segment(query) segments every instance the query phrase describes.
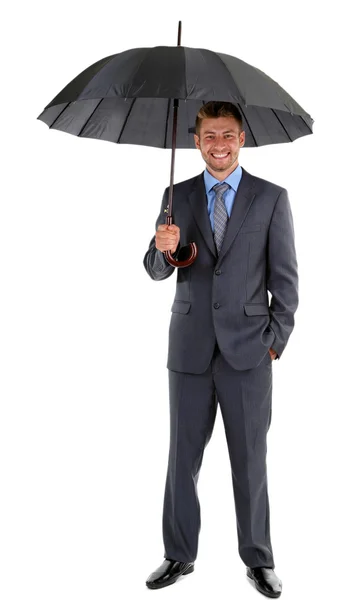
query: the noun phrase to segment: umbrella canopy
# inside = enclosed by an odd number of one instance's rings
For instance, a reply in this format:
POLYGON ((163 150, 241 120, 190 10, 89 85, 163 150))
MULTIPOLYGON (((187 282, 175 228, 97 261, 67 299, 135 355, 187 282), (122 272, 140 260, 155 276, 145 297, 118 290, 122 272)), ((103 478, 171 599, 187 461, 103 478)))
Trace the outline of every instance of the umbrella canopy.
MULTIPOLYGON (((172 225, 172 210, 175 148, 195 148, 193 133, 197 113, 202 105, 210 101, 231 102, 237 106, 242 115, 246 147, 288 142, 312 133, 313 120, 291 96, 263 72, 235 57, 203 49, 190 48, 181 46, 181 21, 178 28, 178 45, 131 49, 105 58, 91 65, 68 84, 50 103, 38 117, 51 128, 67 132, 77 136, 106 140, 116 143, 135 144, 172 149, 168 212, 166 223, 172 225)), ((188 267, 197 257, 197 246, 192 241, 189 245, 190 257, 180 262, 168 251, 164 253, 166 260, 174 267, 188 267)))
POLYGON ((52 128, 83 137, 101 139, 117 143, 134 144, 165 148, 172 148, 172 124, 173 112, 172 99, 179 99, 176 148, 194 148, 194 126, 197 113, 204 103, 215 100, 234 103, 242 114, 246 138, 244 147, 249 147, 288 142, 312 133, 313 119, 284 89, 260 70, 233 56, 208 50, 178 46, 158 46, 151 48, 135 48, 105 58, 90 66, 69 83, 46 107, 38 118, 52 128))

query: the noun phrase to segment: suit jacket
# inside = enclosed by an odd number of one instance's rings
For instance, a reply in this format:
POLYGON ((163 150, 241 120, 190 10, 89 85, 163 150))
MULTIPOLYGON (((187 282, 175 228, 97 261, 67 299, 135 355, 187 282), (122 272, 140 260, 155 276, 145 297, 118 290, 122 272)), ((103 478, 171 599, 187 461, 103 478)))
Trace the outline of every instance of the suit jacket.
MULTIPOLYGON (((193 240, 198 246, 198 256, 191 266, 177 269, 177 280, 175 296, 171 309, 167 366, 170 370, 198 374, 204 372, 212 359, 216 339, 220 350, 226 360, 234 369, 245 370, 257 367, 271 346, 281 357, 294 326, 294 314, 298 306, 298 279, 293 220, 287 190, 275 184, 252 175, 242 168, 242 175, 219 256, 216 249, 207 209, 207 198, 202 174, 174 185, 172 220, 180 229, 180 242, 175 255, 182 261, 188 253, 184 247, 193 240), (272 296, 269 306, 267 289, 272 296)), ((154 235, 142 263, 150 277, 157 281, 169 278, 175 269, 166 261, 162 252, 156 249, 154 235)), ((169 186, 164 193, 156 226, 166 222, 169 186)))

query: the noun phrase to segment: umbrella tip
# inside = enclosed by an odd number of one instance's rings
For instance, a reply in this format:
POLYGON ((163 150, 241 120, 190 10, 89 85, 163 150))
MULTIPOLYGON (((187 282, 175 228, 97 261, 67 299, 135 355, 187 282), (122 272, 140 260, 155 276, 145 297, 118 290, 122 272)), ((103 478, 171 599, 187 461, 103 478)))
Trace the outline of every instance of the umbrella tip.
POLYGON ((180 46, 181 44, 181 21, 179 21, 178 24, 178 38, 177 45, 180 46))

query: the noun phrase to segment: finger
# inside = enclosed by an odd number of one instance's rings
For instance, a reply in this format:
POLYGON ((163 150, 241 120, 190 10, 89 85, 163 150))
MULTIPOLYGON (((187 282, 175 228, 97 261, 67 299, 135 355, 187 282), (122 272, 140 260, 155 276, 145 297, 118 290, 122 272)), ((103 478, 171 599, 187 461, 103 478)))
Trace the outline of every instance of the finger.
POLYGON ((168 240, 172 240, 173 244, 176 236, 170 232, 158 232, 157 235, 157 239, 168 240))
POLYGON ((163 252, 165 251, 169 251, 174 252, 176 249, 173 244, 166 245, 162 244, 160 248, 157 248, 163 252))

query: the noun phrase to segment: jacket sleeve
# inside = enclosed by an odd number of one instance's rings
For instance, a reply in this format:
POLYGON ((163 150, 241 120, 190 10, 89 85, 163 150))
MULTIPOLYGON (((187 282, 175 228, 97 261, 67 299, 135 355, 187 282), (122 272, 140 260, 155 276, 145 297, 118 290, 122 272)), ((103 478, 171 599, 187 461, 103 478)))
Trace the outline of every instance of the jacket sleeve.
POLYGON ((287 190, 283 189, 278 198, 273 213, 268 234, 267 267, 267 287, 272 295, 270 307, 271 319, 270 326, 276 335, 272 348, 280 358, 284 350, 294 326, 294 315, 298 306, 298 267, 295 248, 295 237, 292 213, 287 190))
MULTIPOLYGON (((171 276, 175 268, 167 262, 164 256, 164 253, 156 248, 155 243, 155 234, 149 243, 149 248, 144 257, 143 262, 145 268, 148 274, 153 280, 158 281, 163 280, 171 276)), ((165 191, 162 198, 160 213, 156 221, 155 230, 157 231, 159 225, 165 223, 166 219, 166 211, 168 199, 169 186, 165 191)), ((180 245, 179 243, 176 252, 171 255, 175 258, 177 258, 180 249, 180 245)))

